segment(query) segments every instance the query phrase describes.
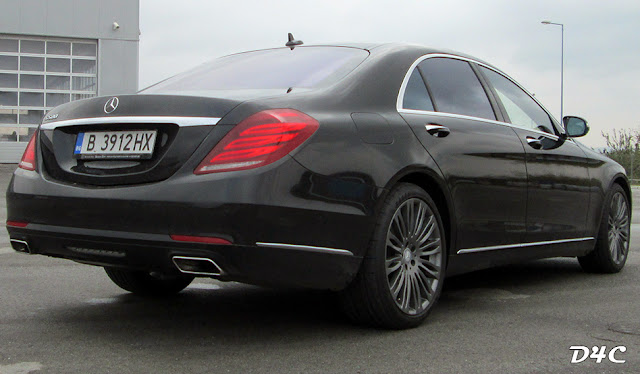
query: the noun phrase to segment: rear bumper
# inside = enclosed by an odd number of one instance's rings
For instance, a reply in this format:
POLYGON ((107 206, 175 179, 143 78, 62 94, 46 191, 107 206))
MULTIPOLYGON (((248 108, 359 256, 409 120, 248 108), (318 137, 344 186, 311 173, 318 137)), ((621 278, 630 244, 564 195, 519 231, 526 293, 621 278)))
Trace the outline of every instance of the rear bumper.
POLYGON ((266 246, 214 245, 192 243, 177 243, 167 235, 133 233, 102 230, 79 229, 36 224, 30 224, 25 228, 8 228, 11 239, 28 243, 30 254, 39 254, 68 259, 87 264, 102 266, 110 266, 168 274, 179 272, 172 259, 176 256, 204 258, 213 260, 222 273, 214 278, 256 284, 279 286, 290 286, 321 289, 342 289, 351 281, 358 269, 361 258, 346 252, 314 251, 309 249, 266 246))
POLYGON ((375 188, 352 182, 332 179, 319 189, 326 177, 310 173, 290 157, 282 162, 260 170, 196 176, 189 165, 167 180, 151 184, 108 188, 88 188, 59 183, 39 173, 17 169, 7 191, 7 220, 29 222, 26 228, 8 227, 11 239, 25 241, 32 253, 64 258, 90 264, 152 271, 173 272, 178 271, 171 258, 177 256, 210 258, 223 269, 220 279, 257 284, 280 285, 326 289, 343 289, 356 274, 373 228, 373 203, 378 192, 375 188), (217 237, 229 240, 233 245, 222 245, 178 242, 171 239, 171 235, 217 237))

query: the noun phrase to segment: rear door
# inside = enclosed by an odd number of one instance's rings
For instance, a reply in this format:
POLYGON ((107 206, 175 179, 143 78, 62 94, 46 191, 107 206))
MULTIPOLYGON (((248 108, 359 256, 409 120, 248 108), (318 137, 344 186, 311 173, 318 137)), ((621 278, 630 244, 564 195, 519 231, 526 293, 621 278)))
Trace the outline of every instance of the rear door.
POLYGON ((490 83, 500 103, 505 119, 511 123, 525 149, 528 176, 527 227, 526 242, 541 242, 582 238, 586 231, 590 194, 588 165, 585 153, 570 139, 562 137, 546 111, 527 93, 508 78, 486 67, 479 67, 480 71, 490 83))
POLYGON ((463 252, 489 249, 493 246, 520 243, 524 238, 525 228, 527 185, 523 146, 511 127, 500 123, 486 92, 469 62, 455 57, 436 55, 428 55, 419 60, 404 83, 398 102, 398 110, 411 127, 417 137, 436 162, 445 178, 454 201, 454 212, 457 223, 457 248, 463 252))

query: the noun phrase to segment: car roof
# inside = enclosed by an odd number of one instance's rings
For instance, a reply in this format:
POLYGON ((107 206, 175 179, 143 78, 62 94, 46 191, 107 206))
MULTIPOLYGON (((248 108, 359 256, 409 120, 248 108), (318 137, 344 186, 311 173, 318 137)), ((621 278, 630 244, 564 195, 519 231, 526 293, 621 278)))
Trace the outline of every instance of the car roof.
MULTIPOLYGON (((462 53, 446 49, 430 47, 418 44, 398 42, 371 43, 365 42, 335 42, 333 43, 328 43, 306 44, 297 46, 293 48, 324 47, 351 48, 373 51, 381 49, 390 50, 410 49, 421 50, 425 53, 444 53, 457 55, 477 60, 474 56, 469 56, 462 53)), ((281 49, 290 48, 290 47, 280 46, 278 47, 264 48, 233 53, 232 55, 267 50, 281 49)))
MULTIPOLYGON (((296 48, 321 47, 352 48, 365 50, 376 54, 380 53, 383 54, 405 50, 412 50, 417 54, 422 55, 439 53, 444 54, 458 56, 476 61, 492 67, 497 70, 500 70, 489 63, 471 55, 448 49, 442 48, 430 47, 414 43, 398 42, 384 42, 380 43, 368 42, 336 42, 332 43, 327 43, 307 44, 294 47, 296 48)), ((267 50, 290 48, 285 46, 275 47, 244 51, 231 54, 227 56, 267 50)))
MULTIPOLYGON (((323 43, 302 45, 298 47, 332 47, 353 48, 366 50, 372 52, 388 53, 400 50, 413 50, 418 54, 422 55, 431 54, 444 54, 458 56, 470 59, 498 69, 490 63, 471 55, 453 50, 444 48, 431 47, 419 44, 403 42, 385 42, 381 43, 365 42, 339 42, 337 43, 323 43)), ((280 48, 289 48, 287 47, 277 47, 280 48)))

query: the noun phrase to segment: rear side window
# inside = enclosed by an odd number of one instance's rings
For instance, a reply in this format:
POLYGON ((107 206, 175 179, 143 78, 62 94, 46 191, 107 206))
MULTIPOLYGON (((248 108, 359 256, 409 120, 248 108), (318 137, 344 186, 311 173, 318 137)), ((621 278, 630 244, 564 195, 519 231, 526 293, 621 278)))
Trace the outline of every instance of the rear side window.
POLYGON ((358 66, 369 55, 368 51, 360 49, 343 47, 298 47, 293 50, 282 48, 242 53, 219 58, 194 69, 168 79, 142 91, 146 93, 178 93, 258 89, 312 88, 337 82, 358 66))
POLYGON ((423 80, 417 68, 412 73, 406 87, 403 99, 403 108, 416 110, 433 111, 434 109, 432 102, 423 80))
POLYGON ((549 115, 529 95, 515 84, 505 77, 485 67, 481 67, 482 72, 484 73, 497 93, 503 105, 512 124, 550 133, 554 133, 552 124, 549 115))
POLYGON ((452 113, 495 120, 496 118, 486 93, 476 75, 469 64, 465 61, 447 58, 429 58, 418 65, 421 70, 431 93, 435 108, 440 112, 452 113))

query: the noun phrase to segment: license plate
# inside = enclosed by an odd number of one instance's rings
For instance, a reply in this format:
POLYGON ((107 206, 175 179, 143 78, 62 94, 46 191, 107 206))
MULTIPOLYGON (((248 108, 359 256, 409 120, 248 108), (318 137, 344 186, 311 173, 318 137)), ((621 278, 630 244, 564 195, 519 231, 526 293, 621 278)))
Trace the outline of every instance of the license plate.
POLYGON ((82 132, 78 134, 74 150, 74 157, 82 159, 147 159, 151 158, 154 149, 157 132, 155 129, 148 131, 113 131, 91 132, 82 132))

